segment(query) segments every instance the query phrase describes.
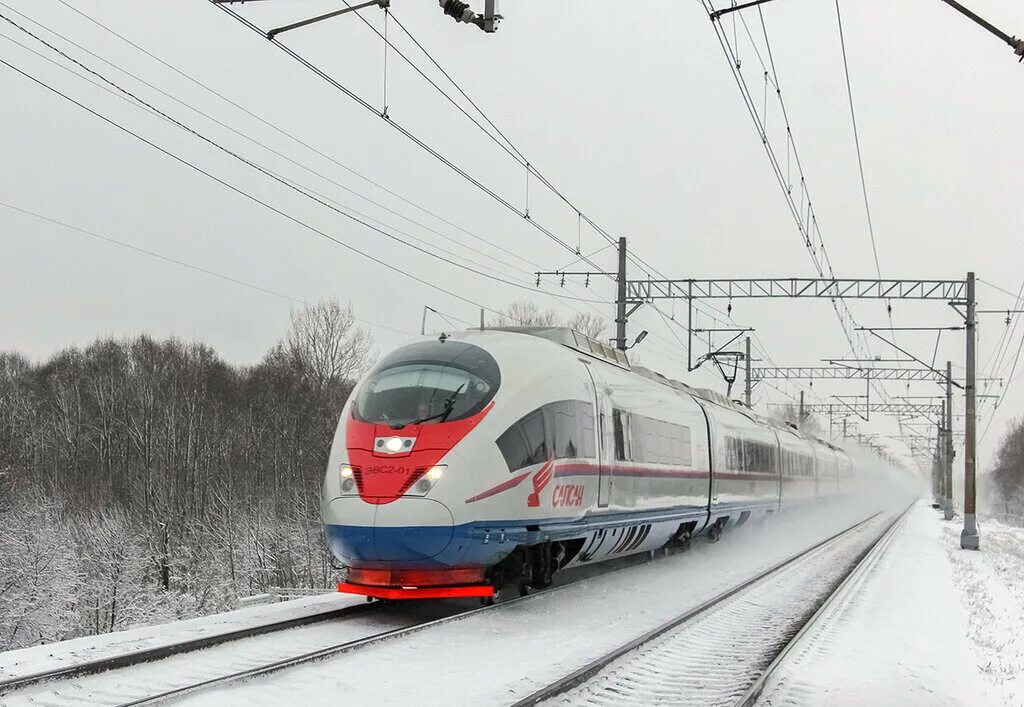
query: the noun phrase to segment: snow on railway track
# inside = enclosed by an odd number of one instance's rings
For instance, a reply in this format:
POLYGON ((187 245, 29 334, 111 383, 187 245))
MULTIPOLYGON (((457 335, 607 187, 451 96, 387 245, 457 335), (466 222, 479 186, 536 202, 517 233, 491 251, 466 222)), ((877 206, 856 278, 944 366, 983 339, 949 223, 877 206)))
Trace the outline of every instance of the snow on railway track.
POLYGON ((846 528, 866 515, 853 508, 834 508, 816 518, 778 518, 776 523, 739 530, 713 546, 699 542, 690 553, 595 576, 534 595, 478 609, 468 609, 466 604, 438 602, 353 605, 337 619, 249 637, 93 675, 82 675, 23 687, 0 697, 2 704, 140 704, 179 696, 203 704, 318 701, 334 691, 355 702, 393 704, 500 703, 510 703, 621 642, 661 623, 778 566, 779 562, 806 552, 808 532, 819 538, 846 528), (441 689, 424 694, 423 685, 437 685, 441 689), (400 672, 385 670, 387 665, 407 666, 400 672))
POLYGON ((375 603, 361 603, 326 612, 173 643, 132 653, 126 653, 22 676, 0 683, 0 705, 32 704, 59 705, 83 701, 93 704, 114 705, 140 704, 188 691, 202 685, 233 679, 313 656, 335 652, 461 612, 461 607, 441 603, 394 605, 375 603))
POLYGON ((785 561, 611 651, 515 703, 516 707, 540 704, 618 705, 623 704, 719 705, 750 705, 756 699, 766 678, 817 613, 870 556, 874 556, 899 525, 905 514, 893 521, 886 521, 882 533, 877 532, 882 520, 875 516, 785 561))

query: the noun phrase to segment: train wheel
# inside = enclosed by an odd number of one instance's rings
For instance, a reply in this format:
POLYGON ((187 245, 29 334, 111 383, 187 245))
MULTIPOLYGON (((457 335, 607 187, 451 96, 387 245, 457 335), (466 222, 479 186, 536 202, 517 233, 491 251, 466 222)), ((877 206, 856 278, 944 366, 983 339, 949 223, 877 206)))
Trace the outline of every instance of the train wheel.
POLYGON ((481 606, 491 606, 501 601, 504 593, 504 587, 496 587, 493 595, 485 597, 480 597, 481 606))

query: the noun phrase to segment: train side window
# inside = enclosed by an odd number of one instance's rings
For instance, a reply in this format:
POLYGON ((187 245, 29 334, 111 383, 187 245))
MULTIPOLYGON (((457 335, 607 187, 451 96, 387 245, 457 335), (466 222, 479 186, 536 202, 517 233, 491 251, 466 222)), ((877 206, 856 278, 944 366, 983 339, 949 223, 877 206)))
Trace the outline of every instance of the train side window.
POLYGON ((612 419, 613 423, 614 451, 614 458, 618 461, 625 461, 626 459, 624 422, 623 418, 624 414, 620 409, 613 409, 612 419))
POLYGON ((583 401, 575 401, 576 409, 576 418, 580 429, 579 448, 579 457, 592 459, 597 457, 597 453, 595 441, 594 415, 593 406, 583 401))
POLYGON ((544 421, 543 407, 528 414, 512 426, 498 438, 497 444, 509 468, 513 472, 528 466, 546 461, 549 457, 548 444, 544 421))
POLYGON ((545 411, 547 416, 550 434, 551 447, 555 458, 573 458, 578 457, 580 432, 575 413, 575 403, 571 401, 563 401, 545 405, 545 411))
POLYGON ((678 462, 686 467, 692 465, 692 448, 690 427, 680 426, 678 428, 679 434, 679 453, 678 462))
POLYGON ((658 424, 659 432, 659 457, 658 462, 664 464, 672 464, 674 460, 673 440, 674 426, 668 423, 662 422, 658 424))
POLYGON ((526 443, 522 435, 519 424, 515 424, 500 436, 496 443, 505 460, 510 471, 515 471, 528 465, 529 453, 526 443))

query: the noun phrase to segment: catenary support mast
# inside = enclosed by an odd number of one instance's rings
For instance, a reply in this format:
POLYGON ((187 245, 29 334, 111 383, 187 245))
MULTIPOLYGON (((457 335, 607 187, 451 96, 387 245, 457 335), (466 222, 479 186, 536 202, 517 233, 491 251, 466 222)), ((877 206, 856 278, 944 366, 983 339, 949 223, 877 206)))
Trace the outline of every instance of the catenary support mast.
POLYGON ((970 271, 967 278, 966 305, 966 354, 965 407, 965 438, 964 455, 965 471, 964 494, 964 525, 961 536, 961 548, 975 550, 979 549, 979 538, 976 517, 976 380, 976 328, 975 273, 970 271))

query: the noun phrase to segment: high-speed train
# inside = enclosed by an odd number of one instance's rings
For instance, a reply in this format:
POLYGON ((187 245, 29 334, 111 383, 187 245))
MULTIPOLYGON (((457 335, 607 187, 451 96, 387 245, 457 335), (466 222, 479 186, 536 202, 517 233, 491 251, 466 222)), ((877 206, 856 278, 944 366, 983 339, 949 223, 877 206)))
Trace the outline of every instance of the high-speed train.
POLYGON ((567 328, 511 328, 460 332, 403 346, 381 359, 358 384, 342 412, 326 469, 321 510, 327 543, 348 571, 338 590, 380 598, 492 597, 508 585, 524 591, 549 585, 554 574, 563 568, 664 548, 684 547, 699 533, 716 540, 724 529, 796 504, 816 502, 843 491, 854 471, 849 457, 839 448, 804 435, 785 423, 768 420, 712 391, 695 389, 629 363, 625 354, 567 328))

